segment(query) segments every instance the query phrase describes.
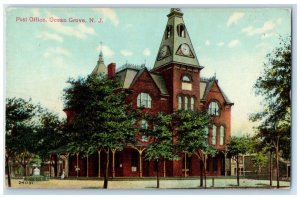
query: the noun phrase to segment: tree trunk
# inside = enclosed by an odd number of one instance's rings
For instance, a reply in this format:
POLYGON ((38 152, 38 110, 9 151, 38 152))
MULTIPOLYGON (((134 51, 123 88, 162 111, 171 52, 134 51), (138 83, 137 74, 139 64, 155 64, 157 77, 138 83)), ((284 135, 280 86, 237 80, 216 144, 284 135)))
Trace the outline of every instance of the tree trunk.
POLYGON ((57 156, 56 154, 55 158, 54 162, 55 160, 54 167, 54 177, 57 177, 58 170, 57 167, 58 165, 57 156))
POLYGON ((205 154, 204 159, 204 186, 206 190, 207 184, 207 179, 206 166, 206 162, 207 158, 205 154))
POLYGON ((269 175, 270 181, 270 186, 272 189, 272 152, 270 149, 270 158, 269 167, 269 171, 270 177, 269 175))
POLYGON ((277 143, 276 152, 276 173, 277 187, 277 188, 281 187, 279 185, 279 154, 278 145, 277 143))
POLYGON ((237 186, 240 186, 239 177, 239 156, 237 155, 236 165, 237 171, 237 186))
POLYGON ((203 187, 203 161, 199 158, 200 172, 200 187, 203 187))
POLYGON ((10 157, 6 156, 6 160, 7 174, 8 183, 8 187, 11 187, 11 180, 10 171, 9 162, 9 158, 10 157))
POLYGON ((108 188, 108 183, 109 169, 109 148, 106 153, 107 158, 106 163, 106 169, 105 167, 106 171, 105 169, 104 183, 103 188, 106 189, 108 188))
POLYGON ((160 186, 159 181, 159 160, 157 160, 156 168, 157 180, 157 188, 161 187, 160 186))

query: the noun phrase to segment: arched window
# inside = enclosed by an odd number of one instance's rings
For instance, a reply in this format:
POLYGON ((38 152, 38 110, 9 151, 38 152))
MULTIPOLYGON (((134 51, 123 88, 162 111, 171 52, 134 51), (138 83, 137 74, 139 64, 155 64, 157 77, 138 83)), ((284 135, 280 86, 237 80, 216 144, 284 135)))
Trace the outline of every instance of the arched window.
MULTIPOLYGON (((141 122, 141 127, 140 125, 141 129, 148 129, 148 122, 147 121, 143 119, 141 122)), ((141 139, 142 142, 147 142, 148 141, 148 137, 144 134, 142 134, 141 139)))
POLYGON ((184 110, 188 110, 188 97, 186 95, 184 98, 184 110))
POLYGON ((219 106, 217 102, 214 101, 209 104, 208 113, 211 115, 219 116, 220 114, 220 110, 219 106))
POLYGON ((185 28, 184 24, 179 24, 177 27, 177 29, 179 37, 185 37, 186 35, 185 28))
POLYGON ((138 95, 137 102, 137 107, 151 108, 151 104, 152 100, 150 95, 147 93, 141 93, 138 95))
POLYGON ((182 81, 187 82, 191 82, 191 78, 187 75, 185 75, 182 77, 182 81))
POLYGON ((166 27, 166 34, 165 32, 166 36, 165 34, 165 39, 167 39, 171 37, 172 31, 172 27, 173 26, 169 25, 166 27))
POLYGON ((220 145, 224 145, 224 138, 225 134, 224 130, 224 126, 221 126, 220 129, 220 145))
POLYGON ((180 96, 178 96, 178 110, 181 110, 182 108, 182 97, 180 96))
POLYGON ((216 145, 216 129, 217 129, 215 125, 213 125, 212 138, 212 145, 216 145))
POLYGON ((190 109, 193 110, 194 110, 194 97, 191 97, 190 105, 190 109))

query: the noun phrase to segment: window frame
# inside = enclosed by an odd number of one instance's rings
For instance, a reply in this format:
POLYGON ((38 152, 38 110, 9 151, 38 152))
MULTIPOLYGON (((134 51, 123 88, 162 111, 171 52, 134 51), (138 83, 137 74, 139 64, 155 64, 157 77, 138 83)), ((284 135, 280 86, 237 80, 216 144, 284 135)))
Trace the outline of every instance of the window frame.
POLYGON ((225 128, 222 124, 220 127, 220 131, 218 132, 220 132, 219 145, 222 146, 225 144, 225 128))
POLYGON ((149 93, 145 92, 140 92, 137 97, 137 107, 144 108, 152 108, 152 98, 149 93))
POLYGON ((221 114, 221 108, 219 103, 217 102, 219 101, 214 100, 210 102, 208 106, 208 114, 211 116, 220 116, 221 114), (216 109, 217 107, 217 111, 216 109))

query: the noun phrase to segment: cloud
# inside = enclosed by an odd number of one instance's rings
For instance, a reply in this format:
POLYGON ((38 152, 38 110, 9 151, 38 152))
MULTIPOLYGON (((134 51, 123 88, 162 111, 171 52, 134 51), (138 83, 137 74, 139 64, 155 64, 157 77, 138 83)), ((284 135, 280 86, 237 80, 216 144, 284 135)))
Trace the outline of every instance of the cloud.
POLYGON ((224 42, 221 42, 217 43, 217 46, 221 46, 219 47, 224 46, 224 42))
POLYGON ((235 12, 228 18, 227 23, 227 27, 231 26, 233 24, 237 24, 237 23, 240 19, 244 17, 245 13, 241 12, 235 12))
POLYGON ((40 32, 37 36, 37 38, 39 38, 45 40, 52 40, 60 42, 63 42, 64 41, 63 37, 62 37, 59 35, 55 33, 50 33, 46 31, 44 31, 40 32))
MULTIPOLYGON (((53 30, 57 32, 68 36, 72 36, 76 37, 80 39, 86 39, 87 37, 87 35, 95 35, 95 31, 94 28, 86 26, 85 24, 80 23, 76 26, 67 26, 60 22, 51 22, 49 21, 46 25, 53 30)), ((60 18, 58 17, 53 15, 49 13, 48 14, 48 18, 52 18, 50 17, 56 18, 60 18)))
POLYGON ((278 25, 282 24, 282 18, 278 18, 276 21, 276 22, 278 25))
MULTIPOLYGON (((72 55, 69 50, 66 49, 61 47, 50 47, 50 49, 49 47, 43 55, 44 58, 48 58, 53 56, 53 55, 55 56, 60 55, 58 56, 71 57, 72 55)), ((58 57, 54 58, 57 59, 57 58, 58 57)))
POLYGON ((264 34, 272 30, 277 25, 272 21, 268 21, 264 23, 262 27, 258 28, 252 27, 254 26, 249 26, 245 28, 242 29, 242 32, 246 33, 248 36, 252 36, 258 34, 264 34))
POLYGON ((131 51, 127 50, 121 50, 120 53, 125 57, 132 56, 133 54, 131 51))
POLYGON ((210 41, 208 40, 206 40, 205 43, 206 46, 209 46, 210 45, 210 41))
POLYGON ((271 49, 272 46, 268 43, 263 42, 258 44, 254 47, 261 49, 268 50, 266 49, 271 49))
MULTIPOLYGON (((103 45, 102 48, 103 56, 108 58, 112 58, 113 57, 115 53, 114 52, 109 46, 103 45)), ((99 54, 101 47, 100 45, 99 45, 96 49, 96 50, 99 54)))
POLYGON ((32 10, 32 17, 39 17, 40 15, 39 9, 35 8, 33 9, 32 10))
POLYGON ((231 40, 228 44, 229 49, 230 48, 234 48, 235 47, 240 43, 239 40, 235 39, 236 40, 231 40))
POLYGON ((109 8, 95 8, 94 10, 103 14, 104 21, 107 17, 115 27, 117 27, 119 23, 119 21, 118 17, 116 13, 113 9, 109 8))
POLYGON ((143 52, 143 55, 147 57, 150 56, 151 52, 149 49, 150 48, 145 48, 143 52))

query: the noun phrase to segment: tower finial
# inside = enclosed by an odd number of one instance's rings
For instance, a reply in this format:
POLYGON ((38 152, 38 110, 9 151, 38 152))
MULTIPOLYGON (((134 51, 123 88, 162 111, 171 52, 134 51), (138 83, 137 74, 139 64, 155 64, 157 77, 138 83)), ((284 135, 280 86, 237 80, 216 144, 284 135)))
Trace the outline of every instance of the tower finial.
POLYGON ((103 58, 102 45, 104 43, 100 42, 100 50, 99 57, 98 61, 100 62, 104 62, 103 58))

